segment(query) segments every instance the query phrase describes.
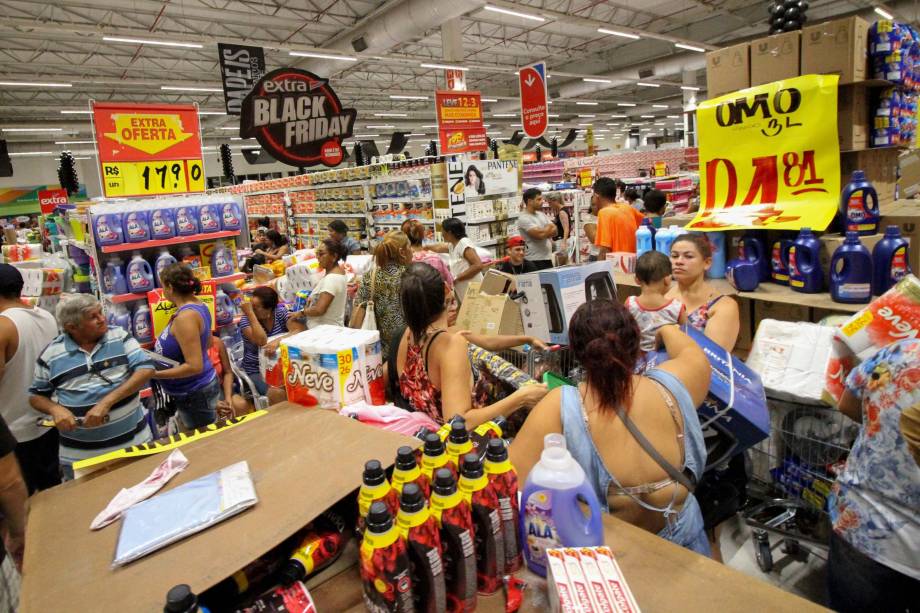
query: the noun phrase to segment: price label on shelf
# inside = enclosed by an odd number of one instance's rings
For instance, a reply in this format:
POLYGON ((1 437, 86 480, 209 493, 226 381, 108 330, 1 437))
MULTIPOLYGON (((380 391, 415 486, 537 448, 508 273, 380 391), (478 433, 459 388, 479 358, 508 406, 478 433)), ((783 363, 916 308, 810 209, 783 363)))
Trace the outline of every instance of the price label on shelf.
POLYGON ((112 197, 151 196, 204 191, 204 175, 201 160, 166 160, 168 161, 102 163, 102 168, 106 195, 112 197))

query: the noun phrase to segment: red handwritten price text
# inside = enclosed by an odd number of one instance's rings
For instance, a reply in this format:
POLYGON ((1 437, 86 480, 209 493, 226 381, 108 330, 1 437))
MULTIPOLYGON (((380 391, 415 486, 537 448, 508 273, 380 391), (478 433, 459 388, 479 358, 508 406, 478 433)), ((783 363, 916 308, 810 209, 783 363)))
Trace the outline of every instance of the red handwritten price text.
MULTIPOLYGON (((826 180, 817 176, 814 150, 799 152, 787 152, 782 155, 782 177, 783 185, 792 190, 791 194, 796 196, 810 192, 828 193, 827 189, 821 186, 826 180)), ((779 189, 779 155, 752 158, 751 162, 754 173, 741 205, 747 205, 755 203, 776 203, 779 189)), ((705 206, 710 209, 716 206, 716 193, 721 179, 727 182, 727 186, 724 204, 725 208, 734 206, 737 200, 739 184, 737 171, 733 162, 725 158, 715 158, 706 162, 706 181, 708 186, 705 206), (719 172, 721 166, 723 173, 719 172)))

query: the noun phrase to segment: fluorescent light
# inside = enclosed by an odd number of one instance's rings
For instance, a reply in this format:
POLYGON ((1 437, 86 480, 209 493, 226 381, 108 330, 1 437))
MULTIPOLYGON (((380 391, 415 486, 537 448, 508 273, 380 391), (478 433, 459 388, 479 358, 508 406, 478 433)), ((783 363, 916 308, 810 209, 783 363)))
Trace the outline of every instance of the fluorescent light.
POLYGON ((488 135, 500 135, 503 133, 500 131, 490 131, 485 133, 488 135))
POLYGON ((55 144, 60 145, 84 144, 93 144, 96 142, 92 140, 82 140, 78 141, 55 141, 55 144))
POLYGON ((617 106, 620 107, 635 107, 638 105, 635 103, 617 103, 617 106))
POLYGON ((493 103, 498 101, 497 99, 491 98, 481 98, 481 102, 488 102, 493 103))
POLYGON ((166 91, 178 91, 201 92, 208 92, 221 93, 224 91, 219 88, 207 88, 195 87, 173 86, 161 86, 160 89, 166 91))
POLYGON ((653 115, 642 115, 639 117, 643 118, 648 119, 653 119, 656 117, 653 115))
POLYGON ((666 117, 670 119, 679 119, 682 117, 679 115, 667 115, 666 117))
POLYGON ((620 125, 617 123, 606 123, 605 125, 613 127, 617 127, 620 125))
POLYGON ((375 118, 376 117, 407 117, 409 116, 405 113, 392 113, 386 112, 388 113, 374 113, 375 118))
POLYGON ((557 118, 561 116, 558 114, 548 114, 547 116, 550 118, 557 118))
POLYGON ((597 30, 599 33, 622 37, 634 40, 640 39, 640 36, 635 34, 624 32, 611 30, 603 28, 598 28, 597 30))
POLYGON ((425 137, 428 135, 425 133, 408 133, 407 136, 410 137, 425 137))
POLYGON ((512 118, 517 117, 517 114, 511 113, 494 113, 490 116, 495 117, 505 117, 512 118))
POLYGON ((0 82, 0 86, 29 87, 48 87, 67 88, 72 87, 72 83, 53 83, 31 82, 1 81, 0 82))
POLYGON ((5 132, 61 132, 64 130, 61 128, 3 128, 2 131, 5 132))
POLYGON ((202 44, 196 43, 174 42, 157 40, 132 38, 112 37, 105 36, 101 39, 108 42, 128 43, 175 47, 190 48, 203 48, 202 44))
POLYGON ((354 135, 353 138, 360 139, 378 138, 380 134, 365 134, 361 135, 354 135))
POLYGON ((660 108, 665 109, 669 108, 669 106, 664 104, 652 104, 651 106, 654 108, 660 108))
POLYGON ((494 12, 540 22, 545 22, 546 20, 544 17, 515 11, 490 5, 487 5, 483 8, 488 11, 494 12))
POLYGON ((696 92, 700 91, 701 87, 691 86, 681 86, 680 89, 686 91, 691 91, 696 92))
POLYGON ((607 79, 595 78, 583 78, 582 81, 592 83, 611 84, 612 80, 607 79))
POLYGON ((74 160, 86 160, 90 159, 90 157, 74 157, 74 160))
POLYGON ((661 86, 658 84, 653 83, 637 82, 636 84, 637 86, 653 88, 658 88, 661 86))
POLYGON ((226 112, 218 111, 203 111, 199 110, 198 114, 201 115, 209 115, 222 116, 226 115, 226 112))
POLYGON ((334 60, 355 62, 359 60, 356 57, 339 55, 308 52, 299 52, 293 51, 289 52, 289 56, 334 60))
POLYGON ((578 114, 577 116, 580 118, 594 118, 597 116, 594 114, 578 114))
POLYGON ((8 155, 11 157, 26 156, 36 156, 51 155, 55 155, 55 152, 49 151, 42 151, 40 152, 10 152, 8 155))
POLYGON ((579 123, 576 125, 583 127, 594 125, 590 123, 579 123))
POLYGON ((484 128, 488 128, 492 126, 492 124, 485 124, 484 122, 483 126, 484 128))
POLYGON ((874 7, 874 12, 879 15, 883 18, 889 20, 893 19, 893 15, 887 11, 879 7, 874 7))
POLYGON ((424 68, 438 69, 467 71, 468 68, 461 66, 441 64, 425 63, 421 63, 420 66, 424 68))
POLYGON ((219 127, 216 129, 223 130, 237 130, 240 128, 237 126, 230 127, 226 126, 221 126, 223 127, 219 127))
POLYGON ((425 125, 419 126, 424 129, 427 128, 438 128, 438 125, 436 124, 427 124, 429 125, 425 125))
POLYGON ((609 117, 613 119, 625 119, 629 117, 627 115, 617 114, 613 114, 609 116, 609 117))
POLYGON ((510 127, 522 127, 522 124, 510 124, 510 127))
POLYGON ((600 103, 596 102, 580 101, 576 101, 576 105, 587 106, 596 106, 600 103))
POLYGON ((704 52, 707 51, 703 48, 696 46, 680 43, 674 43, 675 47, 691 51, 700 52, 704 52))
POLYGON ((429 98, 428 96, 414 95, 390 95, 389 98, 399 100, 428 100, 429 98))
POLYGON ((367 125, 366 128, 371 129, 391 129, 396 127, 393 125, 367 125))
POLYGON ((93 112, 89 110, 61 110, 60 113, 63 114, 90 114, 93 112))

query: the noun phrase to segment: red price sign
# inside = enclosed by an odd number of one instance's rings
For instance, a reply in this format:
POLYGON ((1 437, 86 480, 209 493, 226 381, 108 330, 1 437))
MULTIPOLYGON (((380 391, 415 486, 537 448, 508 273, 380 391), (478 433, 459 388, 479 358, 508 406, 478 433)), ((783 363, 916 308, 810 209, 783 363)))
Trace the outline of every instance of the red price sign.
POLYGON ((481 98, 479 92, 436 91, 436 104, 441 153, 447 155, 475 151, 486 151, 487 142, 482 115, 481 98))

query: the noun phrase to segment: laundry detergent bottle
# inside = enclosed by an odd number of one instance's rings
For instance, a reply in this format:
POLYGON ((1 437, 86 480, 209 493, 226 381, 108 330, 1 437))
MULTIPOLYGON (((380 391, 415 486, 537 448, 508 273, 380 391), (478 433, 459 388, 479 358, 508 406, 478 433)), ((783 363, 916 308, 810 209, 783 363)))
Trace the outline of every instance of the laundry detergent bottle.
POLYGON ((639 257, 646 252, 654 250, 654 235, 649 218, 644 218, 642 223, 636 231, 636 241, 637 249, 636 256, 639 257))
POLYGON ((876 244, 872 252, 873 265, 872 286, 873 295, 880 296, 893 286, 903 277, 911 272, 909 264, 909 245, 907 240, 902 237, 898 226, 890 225, 886 227, 883 239, 876 244))
POLYGON ((794 241, 787 239, 774 240, 772 247, 770 264, 771 266, 771 279, 774 283, 789 286, 789 251, 794 241))
POLYGON ((148 305, 141 303, 134 311, 132 318, 132 326, 136 340, 140 343, 148 343, 154 340, 151 312, 148 305))
POLYGON ((240 230, 242 227, 242 217, 239 206, 235 201, 231 201, 219 205, 221 213, 221 228, 225 231, 240 230))
POLYGON ((159 209, 153 209, 148 213, 151 238, 157 240, 172 238, 176 236, 176 227, 174 213, 174 209, 170 208, 161 208, 159 209))
POLYGON ((187 236, 194 235, 199 233, 199 229, 198 208, 194 206, 181 206, 176 209, 175 218, 177 236, 187 236))
POLYGON ((199 228, 201 233, 206 233, 217 232, 221 230, 221 215, 216 204, 203 204, 198 207, 199 228))
POLYGON ((712 253, 712 263, 710 269, 706 272, 706 277, 716 279, 725 278, 726 274, 726 241, 724 232, 710 232, 705 234, 710 244, 712 253))
POLYGON ((107 294, 124 294, 128 293, 128 288, 121 259, 117 256, 109 259, 103 271, 102 279, 103 291, 107 294))
POLYGON ((556 433, 544 437, 544 448, 539 461, 528 476, 522 493, 521 536, 525 561, 531 571, 541 576, 546 577, 546 550, 559 547, 582 547, 599 546, 603 544, 603 529, 601 521, 601 508, 596 494, 587 480, 583 469, 566 449, 564 435, 556 433), (579 501, 587 502, 589 515, 583 514, 579 501))
POLYGON ((868 249, 860 242, 858 233, 854 231, 847 231, 844 242, 835 250, 830 262, 829 289, 832 300, 836 302, 853 304, 868 303, 871 298, 871 286, 873 270, 872 257, 868 249))
POLYGON ((809 227, 801 228, 799 235, 789 250, 789 283, 793 290, 805 293, 820 293, 823 288, 824 275, 819 262, 820 242, 814 235, 809 227))
POLYGON ((765 240, 759 235, 751 233, 746 233, 741 239, 739 247, 739 257, 746 259, 754 263, 757 268, 760 283, 770 280, 771 276, 770 263, 767 253, 765 240))
POLYGON ((133 293, 145 293, 155 288, 153 269, 152 271, 150 264, 141 256, 140 252, 134 252, 132 257, 127 266, 127 276, 128 290, 133 293))
POLYGON ((844 230, 855 229, 861 237, 877 233, 880 215, 876 190, 866 178, 863 170, 855 170, 852 175, 850 183, 846 185, 841 194, 839 209, 843 222, 844 230))
POLYGON ((232 274, 234 271, 233 257, 230 251, 222 241, 217 241, 212 251, 211 260, 211 273, 213 277, 223 277, 232 274))
POLYGON ((163 287, 161 276, 162 271, 169 266, 177 263, 177 259, 165 248, 163 248, 160 253, 155 262, 155 275, 156 285, 159 287, 163 287))
POLYGON ((132 243, 150 241, 150 235, 148 213, 146 210, 136 209, 123 214, 123 228, 125 240, 132 243))
POLYGON ((132 324, 132 319, 131 315, 124 304, 115 304, 112 311, 110 322, 110 324, 121 328, 133 335, 132 324))
POLYGON ((122 221, 123 217, 121 213, 105 213, 93 215, 93 227, 96 240, 98 246, 107 246, 124 244, 123 225, 122 221))

